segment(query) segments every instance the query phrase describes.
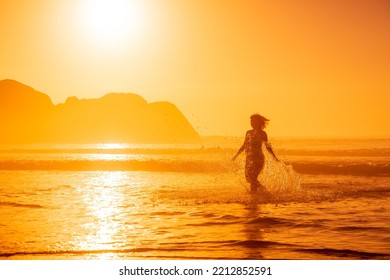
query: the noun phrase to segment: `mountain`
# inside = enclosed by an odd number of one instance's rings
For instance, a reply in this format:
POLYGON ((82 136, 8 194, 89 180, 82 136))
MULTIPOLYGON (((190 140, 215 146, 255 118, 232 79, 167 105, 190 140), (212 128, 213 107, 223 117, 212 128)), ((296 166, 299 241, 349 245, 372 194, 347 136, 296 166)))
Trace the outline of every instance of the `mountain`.
POLYGON ((54 105, 48 96, 16 81, 3 79, 0 84, 0 144, 41 143, 111 143, 115 142, 128 143, 191 143, 199 141, 199 136, 185 117, 176 106, 168 102, 161 102, 149 103, 139 95, 128 93, 111 93, 96 99, 79 99, 75 97, 69 97, 64 104, 54 105))
POLYGON ((46 132, 46 121, 54 109, 54 105, 48 96, 40 92, 36 91, 32 88, 12 80, 2 80, 0 84, 0 143, 29 143, 39 141, 41 136, 46 132))

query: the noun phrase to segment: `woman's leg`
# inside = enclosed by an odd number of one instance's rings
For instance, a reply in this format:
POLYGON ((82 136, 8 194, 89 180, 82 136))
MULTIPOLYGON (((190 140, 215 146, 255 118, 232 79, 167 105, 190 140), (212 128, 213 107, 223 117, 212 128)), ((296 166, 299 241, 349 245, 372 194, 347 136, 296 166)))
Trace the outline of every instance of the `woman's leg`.
POLYGON ((257 192, 261 185, 259 181, 257 180, 259 179, 256 179, 252 181, 250 186, 251 188, 251 192, 255 193, 256 192, 257 192))
POLYGON ((245 174, 247 182, 250 183, 251 192, 257 192, 257 191, 261 186, 260 181, 259 183, 258 177, 263 167, 263 161, 259 161, 247 160, 246 165, 245 174))

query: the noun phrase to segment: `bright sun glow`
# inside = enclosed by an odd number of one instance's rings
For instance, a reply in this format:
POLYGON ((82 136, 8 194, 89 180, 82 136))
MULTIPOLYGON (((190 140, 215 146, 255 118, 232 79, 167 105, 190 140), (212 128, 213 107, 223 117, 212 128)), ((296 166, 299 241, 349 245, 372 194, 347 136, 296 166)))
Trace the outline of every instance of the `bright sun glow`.
POLYGON ((81 17, 82 24, 81 24, 83 33, 86 39, 100 47, 107 48, 115 48, 123 46, 129 43, 132 39, 136 39, 142 32, 142 28, 145 18, 142 7, 142 2, 135 0, 85 0, 83 3, 81 17))

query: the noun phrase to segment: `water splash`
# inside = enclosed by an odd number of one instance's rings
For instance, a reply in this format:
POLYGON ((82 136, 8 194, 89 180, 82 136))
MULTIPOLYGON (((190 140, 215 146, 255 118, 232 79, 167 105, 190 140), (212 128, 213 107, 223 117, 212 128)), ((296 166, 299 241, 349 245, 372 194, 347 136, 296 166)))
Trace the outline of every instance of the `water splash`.
POLYGON ((260 174, 259 181, 269 192, 282 194, 287 192, 290 193, 296 193, 301 190, 301 186, 302 176, 294 170, 292 166, 281 161, 275 161, 272 156, 269 155, 269 153, 264 151, 265 159, 265 164, 262 173, 260 174))

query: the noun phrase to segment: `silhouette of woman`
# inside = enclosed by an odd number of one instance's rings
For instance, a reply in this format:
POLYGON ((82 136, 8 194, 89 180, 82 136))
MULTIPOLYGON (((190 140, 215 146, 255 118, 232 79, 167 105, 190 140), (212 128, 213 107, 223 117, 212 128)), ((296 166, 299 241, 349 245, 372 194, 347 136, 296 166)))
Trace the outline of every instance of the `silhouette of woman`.
POLYGON ((246 155, 245 172, 245 176, 248 183, 250 183, 251 189, 252 192, 256 192, 261 185, 259 181, 258 182, 258 177, 263 168, 264 164, 264 155, 262 151, 262 147, 263 143, 268 151, 270 152, 276 161, 279 161, 274 153, 270 144, 268 141, 268 136, 264 130, 269 121, 267 118, 258 114, 255 114, 250 117, 251 125, 253 129, 246 132, 245 141, 236 154, 232 159, 234 161, 245 149, 246 155))

